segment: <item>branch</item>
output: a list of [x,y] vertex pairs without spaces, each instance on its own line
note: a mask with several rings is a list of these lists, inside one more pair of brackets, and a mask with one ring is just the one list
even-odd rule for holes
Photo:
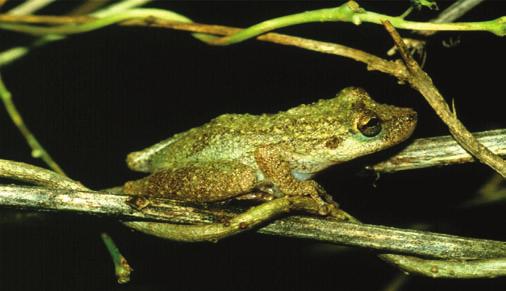
[[[239,232],[264,222],[269,218],[294,209],[317,212],[319,208],[312,199],[298,196],[281,198],[247,209],[228,209],[210,208],[203,204],[196,207],[179,202],[154,198],[148,199],[138,196],[115,195],[122,189],[113,189],[103,193],[87,191],[68,190],[66,187],[85,188],[78,183],[54,173],[50,175],[50,171],[21,163],[3,161],[5,170],[3,176],[23,180],[18,174],[25,175],[34,174],[25,181],[58,188],[54,189],[12,186],[0,187],[0,204],[24,208],[33,208],[40,210],[75,211],[87,213],[113,215],[117,217],[136,217],[135,221],[126,221],[125,224],[149,234],[181,240],[194,241],[191,230],[193,229],[199,241],[207,232],[210,238],[217,239],[217,233],[223,233],[223,237]],[[289,217],[284,220],[278,220],[257,231],[261,233],[304,238],[365,247],[434,257],[468,259],[481,259],[472,265],[474,269],[479,268],[482,264],[487,271],[473,274],[467,273],[461,270],[473,270],[466,265],[462,266],[451,261],[422,261],[428,264],[436,264],[450,273],[463,277],[499,276],[506,275],[506,271],[500,269],[495,271],[490,270],[488,258],[501,257],[506,247],[502,242],[469,239],[437,234],[402,230],[385,227],[372,226],[325,219],[305,217]],[[382,254],[383,259],[397,265],[403,269],[415,268],[419,259],[407,257],[391,257]],[[119,259],[115,263],[118,278],[122,280],[127,278],[131,270],[118,253],[110,253],[114,258]],[[147,218],[152,217],[151,221],[138,221],[140,217]],[[191,214],[196,214],[197,220],[192,220]],[[500,264],[501,260],[495,260],[494,265]],[[175,223],[187,222],[184,226]],[[180,237],[182,232],[187,237]]]
[[406,81],[421,94],[434,110],[439,117],[448,127],[451,134],[461,146],[483,163],[487,164],[503,177],[506,177],[506,162],[487,148],[477,141],[475,137],[469,132],[456,116],[456,113],[451,111],[448,105],[445,101],[443,97],[437,89],[428,74],[424,72],[408,52],[406,46],[398,33],[392,25],[387,20],[384,23],[386,29],[390,34],[400,53],[403,59],[410,77]]
[[[467,152],[450,136],[435,137],[416,139],[400,152],[386,160],[366,168],[379,172],[392,172],[438,166],[443,166],[453,164],[461,164],[475,161],[475,159]],[[477,140],[496,154],[501,156],[506,157],[506,129],[495,130],[473,133]]]
[[[302,238],[398,253],[447,259],[482,259],[506,257],[506,243],[497,241],[461,237],[416,230],[408,230],[382,226],[339,222],[334,220],[305,216],[291,216],[277,220],[257,229],[258,233],[287,237]],[[38,187],[14,186],[0,186],[0,205],[10,207],[28,209],[52,211],[67,211],[113,217],[125,220],[137,220],[142,219],[152,221],[193,224],[214,223],[234,216],[245,210],[238,208],[234,209],[208,205],[198,206],[166,199],[150,198],[149,205],[141,210],[132,205],[132,196],[113,194],[109,192],[89,192],[73,190],[53,189]]]

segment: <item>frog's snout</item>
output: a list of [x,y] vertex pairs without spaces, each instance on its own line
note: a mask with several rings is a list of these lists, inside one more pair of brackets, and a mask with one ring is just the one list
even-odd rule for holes
[[402,117],[403,121],[402,122],[407,124],[414,128],[416,126],[418,118],[417,116],[417,112],[413,110],[408,108],[407,111],[407,113]]
[[415,125],[417,122],[417,112],[413,110],[409,109],[408,109],[409,111],[405,118],[407,122],[413,122]]
[[411,136],[417,124],[418,117],[417,116],[417,112],[409,108],[405,108],[406,113],[401,117],[400,124],[405,124],[404,128],[408,129],[407,130],[407,137]]

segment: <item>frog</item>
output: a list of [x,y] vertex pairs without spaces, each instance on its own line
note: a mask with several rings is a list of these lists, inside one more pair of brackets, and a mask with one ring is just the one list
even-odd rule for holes
[[221,115],[200,126],[178,134],[144,149],[127,155],[127,165],[131,170],[149,173],[147,177],[124,183],[123,191],[130,195],[143,195],[202,203],[225,201],[232,199],[276,199],[281,197],[305,195],[312,198],[318,205],[318,213],[324,216],[339,206],[313,177],[329,167],[389,148],[406,140],[414,131],[417,121],[417,113],[412,109],[377,103],[363,88],[349,87],[341,90],[335,97],[297,106],[274,114],[227,114]]

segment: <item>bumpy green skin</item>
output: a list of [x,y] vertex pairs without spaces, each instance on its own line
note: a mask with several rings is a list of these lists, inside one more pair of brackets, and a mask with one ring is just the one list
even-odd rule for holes
[[307,194],[314,196],[322,195],[324,191],[310,177],[330,166],[385,149],[401,142],[410,136],[416,125],[416,113],[410,109],[380,104],[371,99],[365,91],[359,88],[345,88],[334,98],[296,107],[276,114],[251,115],[227,114],[219,116],[208,123],[179,134],[143,150],[129,154],[127,160],[128,166],[134,170],[153,173],[142,180],[128,182],[125,186],[125,192],[133,194],[159,195],[177,199],[195,201],[218,201],[257,191],[266,192],[275,196]]

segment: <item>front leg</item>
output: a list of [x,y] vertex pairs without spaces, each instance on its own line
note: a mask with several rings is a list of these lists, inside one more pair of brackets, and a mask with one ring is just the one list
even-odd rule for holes
[[326,193],[325,189],[314,180],[304,180],[306,181],[297,180],[292,174],[292,170],[289,164],[282,156],[282,151],[279,147],[273,146],[261,146],[255,152],[255,159],[258,166],[268,180],[269,180],[273,183],[277,190],[286,195],[308,195],[316,201],[320,205],[319,214],[326,215],[338,216],[338,204],[333,201],[331,196]]

